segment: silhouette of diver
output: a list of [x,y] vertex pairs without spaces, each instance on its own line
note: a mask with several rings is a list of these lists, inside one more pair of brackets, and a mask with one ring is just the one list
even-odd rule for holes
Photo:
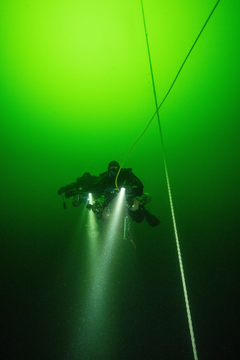
[[[59,196],[64,193],[66,198],[73,197],[72,205],[76,207],[80,205],[84,200],[84,194],[93,193],[101,195],[94,202],[94,204],[90,207],[94,213],[101,214],[103,210],[107,205],[116,195],[116,190],[115,180],[120,167],[118,162],[114,161],[111,161],[108,166],[108,170],[97,176],[90,175],[90,173],[86,172],[72,184],[62,187],[58,191]],[[132,219],[134,221],[138,223],[142,222],[145,218],[150,226],[154,227],[160,224],[160,220],[158,219],[147,210],[145,209],[145,205],[151,201],[151,196],[147,193],[143,193],[143,189],[144,187],[142,183],[133,172],[131,168],[122,168],[120,172],[117,180],[119,188],[124,187],[127,200],[128,214]]]

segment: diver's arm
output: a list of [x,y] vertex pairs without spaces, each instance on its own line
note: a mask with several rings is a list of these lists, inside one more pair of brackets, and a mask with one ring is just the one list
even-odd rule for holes
[[69,191],[77,189],[81,189],[85,191],[93,192],[98,191],[99,185],[98,185],[100,178],[97,176],[91,175],[88,173],[84,173],[81,177],[77,179],[77,181],[71,184],[64,187],[62,187],[58,190],[58,194],[60,195]]
[[82,176],[77,179],[77,181],[69,185],[60,188],[57,193],[60,195],[63,193],[65,193],[72,190],[77,189],[84,187],[87,187],[87,185],[91,185],[96,183],[98,181],[98,177],[93,175],[89,175],[91,174],[87,172],[85,172]]
[[58,190],[57,194],[58,192],[58,195],[62,195],[60,194],[65,193],[71,190],[79,188],[78,183],[79,182],[74,182],[76,183],[73,183],[64,187],[62,187]]

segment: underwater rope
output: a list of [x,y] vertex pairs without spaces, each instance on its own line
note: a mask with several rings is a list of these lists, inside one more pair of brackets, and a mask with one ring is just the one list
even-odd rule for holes
[[163,158],[167,184],[169,198],[172,218],[177,249],[179,263],[184,295],[186,308],[191,339],[193,351],[194,359],[198,360],[198,358],[195,340],[190,309],[187,290],[182,259],[180,246],[175,216],[171,190],[166,160],[165,150],[162,133],[160,122],[159,111],[160,108],[166,99],[175,83],[180,73],[190,54],[197,42],[206,25],[217,6],[220,0],[218,0],[216,4],[196,39],[185,59],[180,68],[173,82],[164,98],[159,106],[158,105],[155,86],[152,66],[147,31],[145,18],[144,14],[143,1],[141,0],[142,12],[147,46],[150,68],[152,80],[153,90],[155,102],[156,110],[154,114],[147,127],[149,126],[156,114],[157,114],[160,136],[161,141]]
[[[157,104],[156,106],[156,110],[143,132],[135,142],[127,153],[121,164],[121,165],[115,179],[115,184],[116,188],[118,188],[117,184],[117,180],[122,167],[132,150],[145,133],[152,122],[154,118],[165,101],[173,87],[182,69],[191,53],[202,33],[207,24],[216,8],[220,1],[221,0],[218,0],[203,26],[192,46],[184,60],[180,68],[171,85],[165,96],[159,106]],[[146,37],[147,40],[147,34],[146,27],[145,18],[143,15],[144,20],[144,24]],[[151,75],[153,80],[152,70],[152,66],[150,61]],[[150,55],[148,43],[148,39],[147,41],[148,53]],[[141,0],[142,12],[143,10],[143,5],[142,0]],[[155,85],[153,85],[154,89],[155,92]],[[160,126],[160,121],[159,123],[159,128]],[[156,100],[155,98],[155,102],[156,104]]]
[[[179,263],[184,295],[186,308],[189,327],[194,357],[195,360],[198,360],[196,345],[195,340],[191,314],[186,284],[183,265],[178,234],[175,216],[171,190],[166,159],[162,133],[160,122],[159,110],[155,86],[152,66],[149,46],[144,11],[143,4],[142,0],[141,0],[142,12],[145,32],[149,61],[152,80],[153,90],[155,102],[156,110],[158,121],[160,136],[161,141],[163,158],[166,177],[168,192],[170,204],[172,218],[173,224],[176,243]],[[175,80],[176,82],[176,77]]]

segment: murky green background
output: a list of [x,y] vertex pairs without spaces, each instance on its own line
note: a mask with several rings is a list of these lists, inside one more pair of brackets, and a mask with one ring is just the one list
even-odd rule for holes
[[[3,330],[2,352],[9,355],[2,358],[29,359],[193,359],[172,224],[157,122],[156,118],[126,161],[123,167],[131,167],[154,198],[147,208],[162,220],[161,226],[153,229],[146,223],[132,225],[137,247],[136,251],[128,244],[116,244],[102,300],[95,303],[95,310],[84,317],[88,288],[98,269],[93,263],[85,227],[88,215],[83,207],[76,209],[67,201],[67,211],[63,210],[61,197],[56,194],[59,188],[72,182],[86,171],[96,175],[104,171],[111,160],[121,161],[147,125],[155,110],[140,0],[55,1],[51,0],[32,1],[12,0],[0,2],[0,118],[1,124],[1,259]],[[192,314],[199,359],[236,359],[239,352],[238,310],[239,296],[239,135],[240,131],[239,118],[239,2],[221,0],[160,111],[162,130]],[[158,101],[163,99],[187,54],[215,4],[213,0],[185,1],[147,0],[144,6]],[[94,316],[97,307],[102,314],[102,322],[96,323]]]

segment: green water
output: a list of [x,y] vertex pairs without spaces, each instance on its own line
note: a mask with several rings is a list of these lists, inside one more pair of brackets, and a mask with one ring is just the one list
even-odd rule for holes
[[[29,1],[0,1],[0,71],[1,171],[2,265],[5,321],[6,347],[18,359],[77,359],[88,352],[86,338],[81,337],[81,314],[89,277],[88,267],[89,245],[83,235],[85,209],[72,209],[69,200],[67,212],[63,210],[61,197],[56,194],[59,188],[73,182],[87,170],[94,175],[104,172],[111,160],[122,161],[131,147],[144,130],[155,111],[153,92],[140,1],[136,0],[55,1],[51,0]],[[199,358],[213,358],[217,351],[229,359],[235,359],[237,336],[233,330],[226,337],[226,328],[234,329],[238,297],[239,215],[239,61],[239,2],[221,0],[160,111],[161,123],[175,211],[193,314]],[[106,302],[111,310],[105,318],[106,325],[101,348],[95,345],[99,358],[192,359],[192,354],[179,272],[157,122],[156,118],[126,160],[124,167],[131,167],[153,198],[147,208],[162,220],[161,225],[153,230],[145,222],[134,227],[138,250],[121,249],[116,256],[115,266],[109,281],[113,291],[106,295]],[[163,99],[193,43],[214,6],[216,1],[166,1],[143,1],[158,102]],[[78,224],[82,217],[83,228]],[[44,344],[39,348],[38,339]],[[101,335],[96,343],[101,343]]]

